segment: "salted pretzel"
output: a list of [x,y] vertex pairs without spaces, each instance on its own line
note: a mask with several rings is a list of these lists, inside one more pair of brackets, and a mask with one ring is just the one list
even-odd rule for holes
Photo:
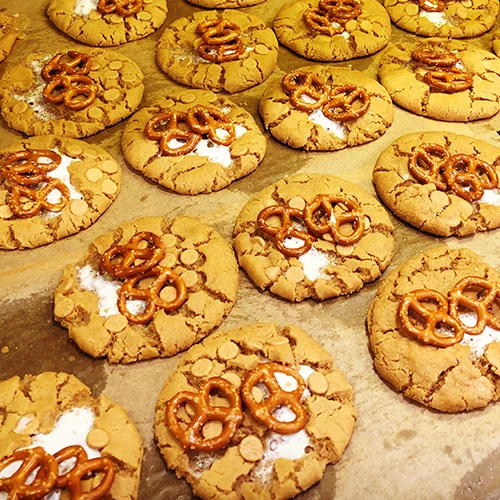
[[[301,402],[301,399],[306,386],[304,380],[296,370],[290,367],[273,362],[269,363],[262,363],[247,374],[241,387],[242,399],[254,418],[265,425],[271,430],[280,434],[292,434],[297,432],[304,428],[308,420],[307,412]],[[284,404],[295,413],[295,419],[290,422],[283,422],[278,420],[273,414],[276,409]],[[292,391],[285,391],[278,382],[275,375],[277,373],[282,373],[295,379],[297,383],[297,388]],[[252,390],[258,383],[263,383],[269,392],[269,396],[259,404],[255,399]]]
[[[156,266],[143,273],[127,278],[123,285],[118,291],[118,308],[121,314],[125,316],[131,323],[145,324],[149,323],[158,309],[162,309],[168,312],[175,310],[181,307],[187,299],[187,288],[183,279],[173,271],[167,267]],[[146,302],[146,307],[144,313],[134,314],[127,309],[127,300],[140,300]],[[176,297],[171,301],[166,301],[160,297],[161,290],[166,286],[167,282],[172,284],[176,290]],[[143,279],[149,277],[154,277],[155,279],[148,288],[141,289],[134,286]]]
[[[290,101],[295,108],[305,111],[312,111],[320,108],[327,103],[329,87],[321,78],[313,73],[304,71],[297,70],[289,73],[284,76],[282,80],[282,87],[285,92],[290,95]],[[313,100],[313,103],[303,99],[306,96]]]
[[330,14],[327,10],[320,8],[315,8],[311,7],[304,11],[303,16],[304,23],[311,29],[320,33],[330,36],[338,35],[345,30],[345,26],[339,23],[337,26],[332,25],[333,21]]
[[71,50],[65,54],[63,53],[56,54],[43,68],[41,72],[42,79],[48,82],[64,75],[68,75],[77,74],[86,75],[90,72],[92,64],[90,57],[86,54]]
[[[8,477],[0,478],[0,492],[8,492],[8,500],[32,499],[36,500],[44,498],[55,486],[58,475],[58,465],[55,459],[41,447],[19,450],[4,459],[0,460],[0,473],[10,465],[18,462],[22,462],[20,467],[13,474]],[[27,484],[28,477],[38,468],[42,472],[35,477],[33,481]]]
[[446,2],[443,0],[418,0],[419,4],[419,8],[428,12],[442,12],[444,11],[446,6]]
[[198,24],[196,29],[197,33],[201,34],[202,41],[197,49],[199,55],[203,58],[212,62],[221,63],[239,59],[246,49],[241,39],[241,29],[237,24],[226,19],[210,19]]
[[[43,96],[47,102],[55,104],[63,104],[68,109],[72,111],[78,111],[84,109],[89,106],[94,102],[98,91],[98,87],[91,78],[84,75],[76,74],[72,75],[63,75],[48,82],[43,91]],[[83,99],[75,99],[80,96],[83,96]]]
[[[202,135],[207,134],[214,143],[226,146],[230,145],[235,139],[235,127],[233,121],[221,111],[212,107],[200,105],[196,105],[188,111],[186,120],[192,131]],[[219,134],[221,129],[227,133],[226,137],[221,137]]]
[[[164,245],[160,237],[153,233],[143,231],[134,234],[125,245],[114,245],[108,248],[102,255],[100,262],[101,269],[116,278],[123,279],[142,274],[156,266],[165,256]],[[143,242],[147,242],[148,246],[145,248],[140,247]],[[113,263],[113,260],[122,257],[118,263]],[[141,263],[135,264],[137,259],[140,259]]]
[[97,7],[97,11],[103,14],[108,14],[115,13],[123,17],[129,17],[134,15],[141,11],[143,7],[143,0],[99,0]]
[[[324,106],[322,110],[324,115],[329,119],[342,122],[359,118],[366,113],[370,105],[371,99],[365,88],[350,84],[343,84],[332,89],[329,95],[329,100]],[[355,103],[359,104],[355,107]]]
[[[57,152],[50,150],[24,150],[10,154],[5,160],[0,171],[1,175],[11,183],[26,186],[37,184],[43,181],[47,180],[47,173],[56,169],[60,164],[62,158]],[[39,161],[42,159],[49,159],[49,163]]]
[[[190,130],[181,129],[180,124],[185,123],[188,127],[187,118],[187,114],[179,111],[166,111],[153,116],[147,123],[145,127],[145,133],[146,137],[159,142],[159,146],[162,154],[169,156],[176,156],[188,154],[194,150],[202,138],[201,135]],[[174,140],[181,141],[181,145],[174,147],[169,143]]]
[[[166,412],[167,425],[169,429],[185,448],[211,452],[225,447],[235,434],[244,419],[239,391],[232,383],[220,377],[212,377],[201,385],[198,393],[184,391],[177,394],[167,403]],[[195,414],[185,430],[181,427],[177,415],[178,408],[187,403],[195,409]],[[208,421],[220,421],[223,425],[223,430],[219,436],[212,438],[204,438],[201,432],[204,426]],[[229,401],[230,407],[210,405],[210,393],[215,389],[223,393]]]
[[423,77],[423,81],[431,87],[441,90],[447,93],[453,93],[466,90],[472,87],[473,83],[472,75],[469,73],[455,67],[445,68],[446,69],[428,71]]
[[[458,343],[463,339],[464,333],[464,327],[455,317],[449,314],[449,304],[447,298],[441,293],[435,290],[421,289],[404,294],[398,308],[398,316],[405,331],[424,343],[440,347],[447,347]],[[445,325],[453,331],[453,336],[440,335],[436,332],[436,328],[439,323]],[[424,323],[424,328],[420,328],[411,321],[410,312],[419,317]],[[439,308],[433,312],[421,304],[424,302],[435,302]]]
[[[359,204],[351,197],[347,195],[318,195],[304,210],[304,220],[307,227],[310,231],[318,235],[329,233],[336,242],[342,245],[352,245],[361,239],[364,233],[364,214],[361,210]],[[346,235],[339,230],[343,224],[351,224],[354,226],[350,234]],[[334,206],[340,204],[344,205],[347,211],[335,212]],[[325,222],[320,221],[321,218],[326,218]],[[318,212],[322,213],[318,218]]]
[[[308,252],[312,248],[312,243],[317,240],[315,236],[299,229],[293,225],[292,217],[304,222],[304,211],[284,205],[273,205],[263,209],[259,214],[257,220],[258,227],[265,233],[274,236],[274,242],[277,249],[285,255],[293,257],[298,257]],[[294,237],[305,242],[301,247],[295,248],[290,248],[285,245],[285,239]],[[277,216],[281,218],[281,223],[279,227],[271,226],[266,221],[273,216]]]
[[351,19],[355,19],[361,15],[362,11],[360,3],[355,0],[320,0],[318,6],[320,9],[327,10],[331,21],[343,24]]
[[[477,335],[482,333],[488,324],[495,329],[500,331],[500,318],[493,315],[491,308],[495,303],[500,304],[500,285],[488,279],[479,277],[467,277],[460,280],[449,293],[449,308],[450,314],[460,322],[465,333],[472,335]],[[460,307],[475,312],[477,316],[477,323],[473,326],[468,326],[460,321],[459,311]],[[474,298],[465,293],[479,289],[479,293],[480,298]]]
[[412,153],[408,160],[408,168],[413,177],[423,183],[431,183],[435,184],[437,189],[443,191],[447,190],[447,184],[442,174],[446,163],[450,156],[448,150],[439,144],[433,143],[426,143],[412,148]]
[[461,154],[457,154],[450,157],[445,164],[443,174],[449,188],[451,189],[459,196],[470,202],[480,200],[484,194],[484,189],[493,189],[498,187],[498,175],[494,166],[477,159],[474,155]]
[[459,58],[457,54],[447,50],[441,50],[433,48],[421,48],[414,51],[411,56],[413,60],[426,66],[439,67],[452,67],[459,62]]

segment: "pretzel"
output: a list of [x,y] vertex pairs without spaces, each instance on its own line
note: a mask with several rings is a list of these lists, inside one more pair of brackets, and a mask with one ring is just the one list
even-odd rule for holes
[[[333,239],[338,243],[342,245],[351,245],[359,241],[363,235],[364,231],[364,214],[360,209],[359,204],[351,197],[347,195],[318,195],[304,210],[304,220],[308,229],[314,233],[320,235],[330,233]],[[354,224],[354,228],[349,235],[345,235],[340,232],[341,226],[347,223]],[[335,213],[333,204],[343,204],[348,210],[340,213]],[[318,220],[317,211],[322,211],[327,220],[323,224]]]
[[[43,181],[47,180],[47,173],[57,168],[60,164],[62,158],[57,152],[50,150],[23,150],[11,154],[5,159],[0,172],[3,177],[11,183],[26,186],[37,184]],[[39,161],[43,158],[49,159],[51,163],[44,163]]]
[[[291,72],[284,76],[282,82],[282,86],[285,92],[290,95],[290,101],[295,108],[305,111],[312,111],[322,107],[328,100],[328,93],[329,87],[321,78],[313,73],[299,70]],[[315,102],[309,102],[303,99],[303,95],[311,98]]]
[[459,58],[457,54],[447,50],[440,50],[432,48],[422,48],[414,51],[411,56],[414,61],[421,63],[427,66],[440,67],[452,67],[459,62]]
[[[212,107],[197,105],[190,109],[187,114],[187,123],[193,131],[199,134],[207,134],[214,143],[226,146],[230,145],[235,139],[235,127],[233,121],[221,111]],[[222,131],[226,131],[228,135],[225,137],[220,137],[217,132]]]
[[[145,136],[152,140],[159,141],[160,150],[164,155],[173,156],[185,155],[193,151],[201,140],[201,135],[191,131],[180,129],[179,123],[187,123],[187,114],[179,111],[166,111],[153,116],[147,123],[145,127]],[[186,142],[178,147],[172,147],[169,143],[174,140],[181,141]],[[164,131],[159,129],[165,127]]]
[[462,71],[461,69],[455,67],[451,67],[444,70],[435,70],[429,71],[424,75],[423,80],[426,83],[431,87],[441,90],[447,93],[453,93],[466,90],[472,87],[473,83],[472,76],[470,73]]
[[[167,403],[166,412],[167,425],[169,429],[180,442],[184,448],[211,452],[225,447],[233,437],[244,419],[240,395],[236,387],[230,382],[220,377],[212,377],[201,385],[198,393],[184,391],[177,394]],[[195,414],[185,430],[181,427],[177,415],[178,409],[187,402],[195,408]],[[219,436],[205,439],[201,433],[203,427],[208,421],[222,421],[223,429]],[[214,406],[210,405],[210,394],[213,389],[217,389],[226,395],[230,403],[230,407]]]
[[[467,277],[460,280],[449,293],[449,308],[450,314],[460,322],[465,333],[472,335],[477,335],[482,333],[488,324],[496,330],[500,330],[500,318],[494,316],[491,311],[492,306],[496,302],[500,305],[500,285],[488,279],[479,277]],[[462,307],[475,312],[477,316],[477,323],[473,326],[467,326],[460,321],[459,312],[459,307]],[[472,289],[478,289],[482,292],[485,292],[479,300],[465,294]]]
[[[70,192],[65,183],[58,179],[50,179],[41,189],[37,190],[26,186],[15,184],[11,187],[8,197],[8,205],[15,216],[22,218],[28,218],[39,214],[42,209],[53,212],[61,211],[66,205],[70,198]],[[54,190],[59,191],[61,196],[58,202],[54,203],[47,201],[48,195]],[[21,197],[27,198],[33,202],[28,208],[21,207]]]
[[343,24],[351,19],[355,19],[361,15],[362,11],[360,3],[355,0],[320,0],[318,6],[320,9],[327,10],[331,21]]
[[[298,229],[292,223],[292,217],[304,221],[304,211],[287,206],[279,205],[273,205],[263,209],[259,214],[257,220],[258,227],[265,233],[274,236],[274,242],[277,249],[285,255],[293,257],[298,257],[308,252],[311,248],[314,241],[316,241],[316,237]],[[285,245],[285,239],[291,237],[301,239],[304,243],[300,248],[290,248]],[[267,224],[267,219],[273,216],[279,216],[281,220],[280,227],[271,226]]]
[[336,21],[332,20],[331,16],[328,10],[317,8],[307,8],[303,14],[303,19],[306,25],[311,29],[320,33],[330,36],[338,35],[345,30],[345,26],[339,23],[338,27],[331,24]]
[[[464,333],[464,329],[460,321],[448,314],[449,305],[446,297],[438,291],[425,289],[421,289],[404,294],[398,308],[398,315],[404,330],[424,343],[439,347],[447,347],[458,343],[463,339]],[[440,335],[436,333],[436,327],[439,322],[446,325],[453,330],[454,335],[450,336]],[[425,321],[425,328],[419,328],[412,323],[409,313],[412,312]],[[431,301],[437,303],[438,307],[438,311],[430,311],[421,304],[425,301]]]
[[[127,279],[118,292],[118,309],[131,323],[145,324],[149,323],[158,309],[163,309],[168,312],[175,310],[181,307],[187,299],[187,288],[185,283],[182,278],[173,271],[167,267],[156,266],[142,274],[133,276]],[[159,296],[162,289],[167,282],[171,282],[176,289],[176,296],[174,300],[170,301],[165,301]],[[127,300],[140,300],[146,302],[146,308],[144,312],[139,314],[133,314],[127,309]],[[136,288],[135,285],[143,279],[150,277],[156,277],[148,288],[142,289]]]
[[444,0],[418,0],[419,2],[419,8],[426,11],[431,12],[442,12],[445,10],[446,4]]
[[143,7],[143,0],[99,0],[97,7],[98,12],[102,14],[108,14],[115,13],[123,17],[129,17],[134,15],[138,13]]
[[[63,75],[49,81],[43,91],[43,96],[47,102],[55,104],[63,104],[68,109],[72,111],[78,111],[84,109],[93,103],[97,95],[98,87],[91,78],[80,74],[74,74],[72,75]],[[79,96],[83,96],[86,98],[74,100]]]
[[[416,179],[423,183],[431,183],[435,184],[437,189],[443,191],[447,190],[447,184],[442,175],[442,172],[447,161],[450,157],[448,150],[439,144],[433,143],[425,143],[420,146],[413,146],[412,153],[408,160],[408,170]],[[422,164],[427,168],[422,168]]]
[[[61,53],[55,55],[43,68],[41,72],[42,79],[48,82],[64,75],[68,75],[77,74],[86,75],[90,72],[92,64],[90,57],[86,54],[71,50],[65,54]],[[70,59],[63,62],[63,58],[68,58]]]
[[246,49],[241,39],[241,29],[237,24],[225,19],[210,19],[198,24],[196,31],[202,35],[203,42],[198,46],[197,51],[201,57],[212,62],[221,63],[239,59]]
[[[365,88],[350,84],[343,84],[332,89],[329,95],[329,102],[323,108],[323,113],[328,119],[342,122],[356,119],[365,114],[370,106],[370,97]],[[361,102],[360,106],[356,108],[353,106],[355,102]]]
[[[445,165],[444,172],[444,177],[449,187],[459,196],[470,202],[480,200],[484,194],[484,189],[493,189],[498,187],[498,176],[495,167],[483,161],[479,160],[474,156],[465,154],[457,154],[449,158]],[[482,178],[478,172],[484,173],[487,179]]]
[[[301,399],[306,386],[304,381],[297,371],[290,367],[278,363],[272,362],[270,363],[261,363],[246,375],[241,388],[242,399],[255,419],[265,425],[271,430],[280,434],[293,434],[304,428],[308,420],[307,412],[301,403]],[[295,419],[290,422],[282,422],[273,416],[273,412],[281,405],[285,405],[295,413]],[[282,389],[275,375],[278,372],[293,377],[297,383],[297,388],[293,391],[286,391]],[[263,383],[269,392],[269,397],[260,403],[256,401],[252,392],[253,388],[259,383]]]
[[[58,465],[55,459],[41,447],[37,447],[28,449],[18,450],[8,457],[0,460],[0,473],[10,465],[18,462],[22,462],[17,471],[9,477],[4,478],[0,478],[0,492],[8,492],[8,500],[32,499],[36,500],[44,498],[55,486],[58,475]],[[26,484],[28,477],[39,467],[42,474],[36,476],[30,484]]]

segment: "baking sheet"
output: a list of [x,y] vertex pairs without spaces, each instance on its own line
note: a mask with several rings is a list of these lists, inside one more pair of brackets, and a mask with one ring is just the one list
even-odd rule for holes
[[[146,446],[139,499],[192,499],[189,486],[165,467],[153,440],[153,424],[156,399],[164,381],[177,365],[178,357],[118,366],[87,356],[67,339],[66,331],[52,320],[52,294],[65,265],[78,259],[96,236],[111,231],[122,221],[149,215],[193,215],[216,228],[229,241],[236,216],[246,201],[256,192],[280,178],[298,173],[325,173],[337,175],[358,184],[372,194],[371,172],[377,155],[401,134],[423,130],[444,130],[471,135],[500,145],[500,117],[469,124],[444,123],[416,116],[396,107],[393,125],[383,137],[369,144],[334,153],[307,153],[290,149],[268,137],[268,153],[258,170],[217,193],[188,197],[170,193],[132,171],[123,160],[119,145],[124,122],[89,138],[87,142],[102,146],[120,162],[123,170],[122,189],[117,201],[92,227],[76,235],[38,249],[19,251],[0,251],[0,379],[51,370],[69,372],[123,406],[138,426]],[[241,272],[241,283],[236,306],[221,328],[226,329],[249,323],[263,321],[299,325],[328,350],[354,387],[359,419],[353,438],[340,463],[328,468],[322,482],[297,498],[303,500],[367,498],[375,499],[471,499],[500,498],[500,403],[492,404],[487,409],[456,415],[439,414],[406,400],[383,382],[373,369],[365,328],[366,312],[381,281],[367,285],[355,295],[319,303],[311,301],[293,305],[268,293],[260,293]],[[25,38],[17,42],[13,53],[0,67],[0,73],[35,50],[58,51],[85,46],[73,41],[55,29],[45,15],[47,0],[0,0],[0,12],[24,14],[32,20]],[[493,266],[500,268],[500,240],[498,230],[463,239],[442,239],[423,234],[392,217],[395,226],[396,254],[386,274],[405,260],[424,250],[445,242],[452,247],[467,247],[479,253]],[[144,106],[151,105],[174,85],[158,68],[155,61],[155,45],[163,29],[150,37],[115,49],[136,61],[146,74]],[[280,46],[278,67],[267,83],[230,97],[258,118],[258,99],[270,81],[309,62]],[[242,10],[260,16],[270,26],[283,0],[268,0],[263,4]],[[170,0],[167,24],[198,9],[181,0]],[[379,55],[333,66],[351,66],[375,77]],[[20,139],[21,135],[10,130],[0,120],[0,147]],[[490,49],[491,33],[470,41],[476,45]],[[392,26],[394,41],[414,37]]]

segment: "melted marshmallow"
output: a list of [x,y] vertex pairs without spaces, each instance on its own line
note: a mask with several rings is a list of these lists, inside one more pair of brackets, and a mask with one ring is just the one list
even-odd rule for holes
[[75,5],[74,12],[75,14],[86,17],[93,11],[97,9],[97,5],[99,1],[100,0],[77,0]]
[[317,109],[309,114],[309,120],[316,124],[320,126],[328,132],[334,135],[340,139],[345,139],[346,135],[346,130],[345,126],[341,123],[337,121],[331,120],[324,115],[321,109]]
[[448,24],[448,19],[444,12],[430,12],[423,10],[422,9],[419,13],[420,17],[424,17],[430,22],[436,26],[441,27],[447,24]]
[[[317,249],[313,246],[309,251],[299,257],[298,260],[302,263],[304,275],[310,280],[313,281],[320,278],[327,279],[330,277],[322,270],[333,262],[333,259],[328,252],[325,252]],[[303,246],[304,242],[298,238],[293,237],[285,238],[284,245],[288,248],[299,248]]]
[[[482,356],[487,346],[491,343],[500,341],[500,331],[494,329],[489,326],[486,326],[483,332],[478,335],[473,335],[465,334],[460,344],[469,346],[471,350],[471,358],[476,359]],[[460,313],[459,316],[460,321],[465,325],[470,326],[475,326],[477,322],[477,314],[473,311],[468,311],[465,313]]]
[[499,206],[500,206],[500,192],[498,188],[494,188],[496,189],[488,189],[484,190],[484,193],[480,200],[479,198],[479,203],[485,203],[490,205]]

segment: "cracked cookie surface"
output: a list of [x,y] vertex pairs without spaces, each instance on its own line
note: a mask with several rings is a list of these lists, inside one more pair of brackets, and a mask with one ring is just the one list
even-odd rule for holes
[[94,223],[109,207],[118,195],[121,181],[121,169],[117,162],[103,149],[98,146],[88,144],[82,141],[52,136],[40,136],[23,140],[0,150],[0,167],[11,153],[28,149],[54,150],[62,156],[61,166],[53,172],[49,172],[49,177],[61,179],[70,189],[70,200],[60,212],[41,211],[39,215],[27,218],[19,218],[13,215],[8,203],[8,183],[0,174],[0,248],[5,249],[34,248],[76,233]]
[[88,54],[92,61],[92,67],[88,75],[98,86],[97,96],[94,102],[86,108],[78,111],[70,111],[62,104],[54,104],[46,102],[42,94],[46,83],[40,76],[41,71],[55,54],[34,53],[29,56],[20,64],[7,70],[0,81],[0,103],[2,116],[11,128],[29,135],[40,135],[51,134],[76,138],[87,137],[117,123],[133,113],[139,107],[144,91],[143,74],[139,67],[129,58],[113,51],[96,49],[85,49],[84,53]]
[[414,290],[427,288],[439,291],[446,296],[459,280],[468,276],[486,277],[492,281],[500,282],[500,273],[483,262],[478,255],[467,249],[452,250],[442,246],[421,254],[404,263],[384,280],[369,311],[367,320],[370,344],[376,370],[382,377],[407,397],[432,408],[445,412],[455,412],[483,407],[498,399],[500,386],[498,375],[500,364],[500,332],[496,332],[496,340],[484,333],[478,336],[465,335],[463,341],[450,347],[442,348],[426,345],[403,332],[396,314],[402,295]]
[[[156,105],[141,109],[127,122],[122,139],[122,149],[126,160],[134,168],[149,178],[167,188],[182,194],[208,193],[222,189],[234,181],[254,171],[264,157],[266,149],[266,139],[249,113],[226,98],[217,96],[211,92],[185,89],[168,92],[168,97]],[[169,111],[186,112],[195,105],[207,106],[221,111],[233,121],[236,131],[236,138],[229,146],[217,145],[205,136],[192,153],[176,156],[162,155],[158,141],[148,139],[144,134],[146,124],[152,117],[161,112]]]
[[203,0],[188,0],[191,4],[197,5],[201,7],[213,9],[232,8],[246,7],[255,5],[260,4],[267,0]]
[[[116,500],[132,500],[138,498],[138,493],[143,452],[142,440],[136,427],[122,408],[104,396],[92,396],[92,390],[75,377],[65,373],[45,372],[37,376],[15,377],[0,382],[0,413],[2,417],[0,424],[0,460],[10,455],[16,450],[33,446],[42,446],[51,454],[73,444],[84,446],[90,457],[102,456],[112,459],[116,473],[111,489],[105,498]],[[97,430],[100,438],[100,444],[95,439]],[[61,494],[54,493],[50,498],[58,498]]]
[[[380,81],[388,91],[395,103],[413,113],[445,121],[471,121],[494,116],[500,109],[500,59],[489,52],[461,41],[438,39],[430,39],[411,43],[391,44],[382,55],[378,72]],[[452,93],[448,93],[434,90],[422,79],[427,70],[412,61],[411,54],[418,49],[443,49],[452,52],[458,56],[460,61],[460,68],[472,75],[472,86],[467,90]]]
[[[269,186],[252,197],[243,208],[236,221],[233,243],[240,265],[258,288],[269,291],[291,301],[301,301],[310,297],[321,300],[356,292],[365,284],[378,278],[388,265],[393,255],[394,241],[392,235],[393,227],[385,210],[377,200],[359,187],[344,180],[333,176],[301,174],[293,177],[287,178]],[[311,250],[298,258],[286,256],[277,249],[272,238],[262,232],[257,225],[258,214],[267,206],[287,203],[302,210],[306,203],[311,203],[319,194],[347,194],[355,199],[364,213],[364,232],[362,238],[353,245],[338,245],[327,234],[313,243]]]
[[500,29],[498,29],[493,32],[492,37],[492,48],[494,53],[498,56],[500,55]]
[[307,1],[299,0],[288,3],[282,7],[275,18],[273,27],[280,42],[300,55],[309,59],[321,61],[343,61],[376,53],[388,44],[391,34],[391,25],[389,17],[383,6],[377,0],[366,0],[360,1],[362,12],[357,18],[346,22],[344,31],[337,35],[331,36],[320,33],[311,29],[303,20],[303,13],[309,8],[318,6],[318,0]]
[[360,117],[352,120],[341,122],[328,119],[319,109],[312,112],[299,110],[292,105],[289,97],[283,89],[281,79],[272,83],[264,92],[260,101],[259,110],[265,126],[275,138],[291,147],[315,151],[322,150],[333,151],[370,142],[383,135],[392,123],[394,111],[392,102],[388,93],[378,82],[359,71],[341,68],[327,68],[317,65],[299,68],[300,71],[312,72],[320,77],[329,87],[333,88],[347,84],[352,84],[365,88],[370,98],[370,104],[366,113]]
[[422,184],[408,170],[408,161],[412,154],[412,148],[427,143],[439,144],[447,149],[451,155],[468,154],[493,166],[500,175],[500,150],[486,142],[469,137],[451,133],[431,132],[408,134],[396,140],[379,156],[373,172],[373,182],[380,198],[394,214],[417,228],[430,233],[442,236],[464,236],[500,227],[500,193],[498,188],[485,190],[482,198],[475,202],[470,202],[457,195],[451,189],[439,191],[434,183]]
[[[277,65],[278,43],[274,32],[269,28],[256,16],[233,10],[223,11],[204,11],[196,12],[190,17],[180,18],[167,27],[159,40],[157,48],[157,61],[161,69],[172,79],[187,86],[220,92],[224,90],[231,93],[238,92],[254,86],[267,79]],[[225,19],[238,25],[241,29],[241,40],[246,48],[240,59],[219,63],[211,62],[204,59],[197,53],[197,48],[201,41],[201,37],[195,30],[200,23],[213,19]]]
[[[353,390],[341,371],[334,369],[332,357],[302,330],[295,326],[282,327],[271,324],[255,324],[224,332],[218,332],[189,350],[180,362],[178,369],[170,376],[159,395],[155,424],[156,441],[168,466],[176,471],[177,477],[185,477],[193,489],[194,494],[204,499],[221,498],[228,499],[259,498],[267,500],[291,498],[320,481],[327,465],[339,461],[351,437],[355,425],[356,411],[353,405]],[[185,450],[166,426],[165,411],[167,402],[180,391],[196,391],[207,378],[219,376],[239,387],[246,373],[261,363],[277,362],[297,369],[308,387],[301,398],[309,418],[305,428],[295,434],[285,435],[276,434],[255,420],[244,405],[245,420],[225,449],[215,452],[201,452]],[[245,460],[240,453],[240,443],[251,436],[252,441],[260,441],[263,446],[263,458],[255,461]],[[182,417],[184,422],[189,421],[189,415],[181,407]],[[321,379],[323,387],[318,391],[314,380]],[[205,366],[203,371],[198,368],[201,361]],[[223,400],[212,404],[225,404]],[[288,410],[282,406],[278,411]]]
[[[123,224],[113,232],[99,237],[90,245],[87,255],[76,264],[67,266],[55,293],[54,316],[68,331],[70,336],[81,349],[94,357],[107,357],[112,363],[128,363],[151,358],[172,356],[196,343],[221,324],[234,306],[239,281],[237,264],[231,247],[215,230],[193,218],[180,217],[170,220],[160,217],[145,217]],[[117,291],[123,283],[113,279],[100,270],[99,264],[102,254],[113,244],[124,245],[136,232],[150,231],[162,238],[167,254],[159,264],[169,267],[182,278],[187,287],[188,300],[178,309],[169,313],[160,308],[147,325],[130,323],[117,309]]]
[[145,0],[142,8],[136,15],[124,17],[116,13],[102,14],[97,10],[98,0],[51,0],[47,9],[47,15],[56,27],[69,36],[83,43],[94,46],[116,46],[143,38],[154,32],[164,23],[167,13],[167,0]]
[[16,41],[20,36],[18,25],[18,19],[14,16],[8,15],[4,13],[0,13],[0,62],[6,59],[6,58],[11,52]]
[[[400,28],[415,34],[425,36],[449,38],[460,38],[477,36],[487,32],[494,25],[499,8],[499,0],[468,0],[444,2],[444,10],[440,12],[430,12],[419,8],[419,2],[414,0],[385,0],[385,6],[393,23]],[[435,1],[427,3],[435,4]]]

